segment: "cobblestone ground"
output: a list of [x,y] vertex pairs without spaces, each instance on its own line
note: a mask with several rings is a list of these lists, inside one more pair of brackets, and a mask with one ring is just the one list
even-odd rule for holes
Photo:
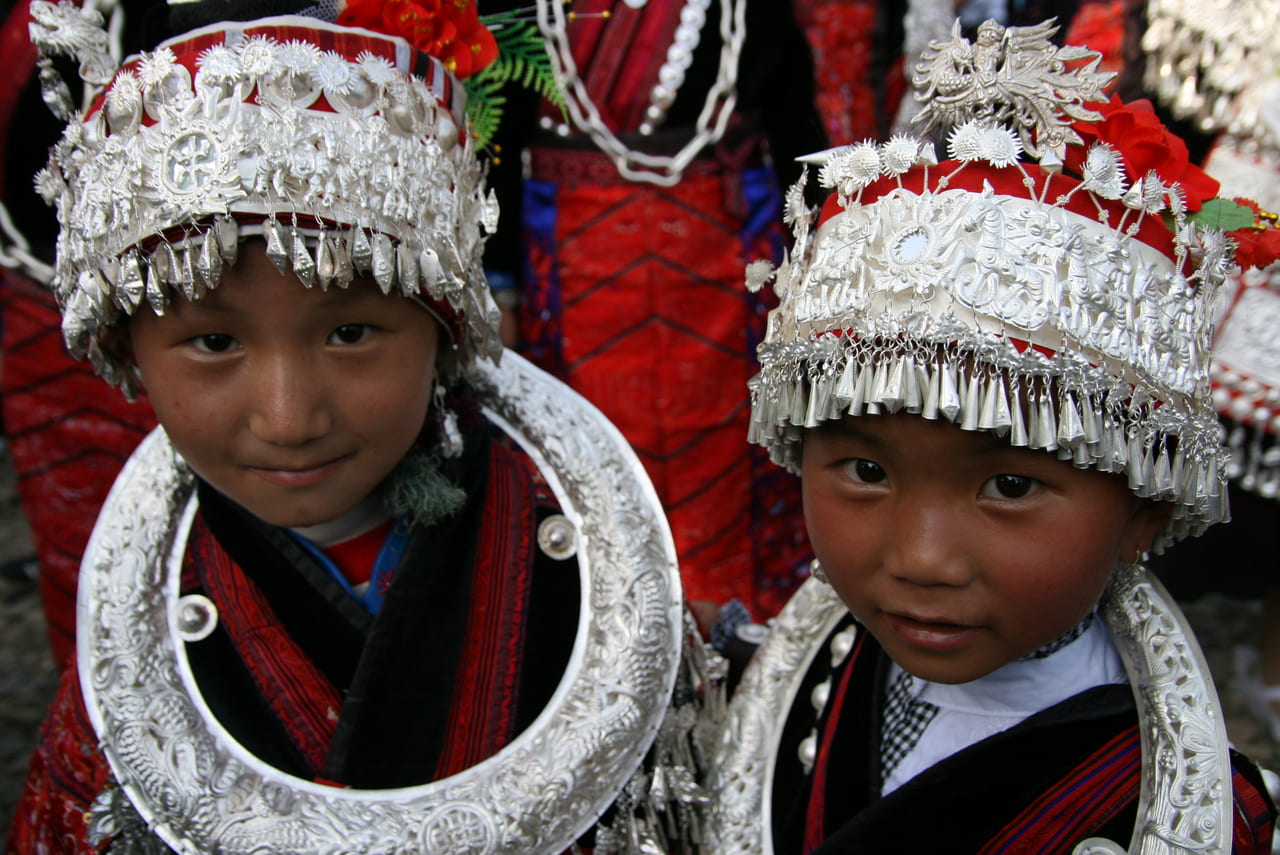
[[[18,797],[41,720],[56,687],[57,677],[48,651],[35,583],[0,577],[0,830],[6,832]],[[1227,719],[1229,735],[1236,747],[1270,769],[1280,769],[1280,745],[1271,740],[1264,726],[1248,712],[1243,695],[1231,685],[1233,650],[1239,645],[1252,643],[1259,633],[1260,609],[1252,603],[1211,595],[1183,607],[1196,630],[1218,684]],[[19,508],[9,458],[0,451],[0,565],[32,555],[30,539]]]

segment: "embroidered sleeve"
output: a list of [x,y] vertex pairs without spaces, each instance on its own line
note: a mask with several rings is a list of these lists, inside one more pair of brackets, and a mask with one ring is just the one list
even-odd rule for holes
[[68,855],[86,855],[99,852],[87,839],[87,813],[91,804],[105,786],[109,769],[97,746],[97,741],[88,719],[78,681],[76,668],[73,661],[65,670],[60,687],[42,729],[39,743],[31,761],[25,788],[15,813],[5,851],[9,855],[37,855],[57,853]]

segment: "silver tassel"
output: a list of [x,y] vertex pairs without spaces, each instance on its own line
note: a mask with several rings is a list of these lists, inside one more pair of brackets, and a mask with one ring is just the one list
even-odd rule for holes
[[1062,394],[1059,412],[1057,437],[1058,443],[1061,447],[1073,449],[1084,438],[1084,428],[1073,396],[1069,394]]
[[842,405],[846,405],[854,398],[857,365],[855,361],[850,354],[845,362],[839,381],[836,386],[835,395],[841,401]]
[[1096,457],[1096,468],[1105,472],[1115,471],[1113,467],[1114,441],[1113,442],[1114,428],[1111,424],[1109,419],[1104,416],[1101,423],[1098,445],[1095,451]]
[[1037,411],[1037,416],[1039,421],[1038,428],[1040,442],[1036,447],[1049,451],[1057,449],[1057,423],[1051,398],[1047,392],[1042,392],[1039,397]]
[[354,279],[355,269],[351,259],[349,242],[340,235],[336,235],[332,238],[333,248],[334,274],[331,285],[345,290]]
[[1084,395],[1081,412],[1083,423],[1084,441],[1092,446],[1097,446],[1101,439],[1101,433],[1098,413],[1090,396]]
[[350,259],[355,270],[360,273],[369,272],[373,263],[373,249],[368,234],[361,228],[357,226],[352,228],[350,243]]
[[379,233],[374,236],[372,243],[372,271],[373,277],[384,294],[389,294],[394,286],[395,274],[394,251],[390,238],[386,235]]
[[161,316],[165,313],[167,302],[166,289],[164,284],[162,271],[156,269],[155,263],[157,256],[153,254],[146,267],[146,297],[154,313]]
[[913,413],[920,412],[922,405],[922,398],[920,376],[920,371],[913,358],[907,357],[904,376],[903,405],[906,411]]
[[1004,436],[1008,433],[1012,425],[1012,420],[1010,410],[1010,405],[1006,391],[1005,385],[1001,378],[997,377],[993,379],[992,394],[995,398],[994,415],[993,414],[994,430],[998,436]]
[[1174,453],[1170,476],[1170,487],[1173,497],[1179,499],[1188,494],[1185,490],[1184,480],[1186,475],[1185,462],[1185,454],[1179,449]]
[[225,266],[230,267],[234,266],[238,259],[239,237],[239,226],[233,217],[225,216],[217,219],[214,231],[216,238],[218,251]]
[[177,283],[185,298],[193,302],[201,298],[202,292],[196,280],[196,274],[191,263],[190,254],[185,247],[174,252],[174,267]]
[[999,381],[997,376],[993,375],[988,381],[982,395],[977,426],[983,430],[993,430],[996,425],[995,419],[996,403],[996,386]]
[[281,274],[286,274],[289,260],[289,253],[285,246],[280,225],[274,218],[269,218],[264,224],[264,230],[266,238],[266,255]]
[[1130,437],[1128,452],[1129,460],[1129,466],[1127,472],[1130,488],[1141,497],[1145,498],[1147,494],[1144,476],[1146,460],[1144,451],[1136,435]]
[[421,251],[418,258],[418,263],[422,278],[432,299],[440,301],[445,299],[444,284],[445,279],[438,255],[435,250],[428,247]]
[[310,288],[314,284],[316,264],[306,245],[306,241],[299,235],[295,228],[291,233],[292,255],[292,263],[293,271],[299,280],[305,287]]
[[1152,484],[1153,495],[1157,498],[1164,498],[1170,495],[1172,488],[1171,467],[1167,450],[1162,450],[1157,453]]
[[1122,472],[1126,470],[1129,462],[1128,446],[1128,438],[1122,425],[1118,424],[1113,427],[1112,442],[1112,458],[1114,462],[1113,471]]
[[966,378],[962,378],[962,382],[967,382],[964,398],[964,406],[961,416],[961,427],[965,430],[973,430],[977,427],[981,412],[981,383],[976,373]]
[[939,402],[939,410],[949,421],[954,423],[961,409],[961,399],[956,380],[957,368],[949,362],[938,367],[942,375]]
[[792,425],[804,426],[808,408],[808,390],[802,378],[796,378],[791,391],[791,400],[792,408],[790,413],[789,420]]
[[905,400],[904,389],[904,359],[896,359],[889,368],[882,393],[877,399],[889,413],[896,413],[902,406]]
[[406,296],[411,296],[417,293],[419,289],[417,253],[411,250],[407,245],[401,244],[396,249],[397,273],[401,293]]
[[822,393],[823,377],[811,382],[803,423],[804,428],[816,428],[820,423],[816,411],[817,407],[825,404],[826,398]]
[[865,364],[858,367],[853,391],[847,412],[854,417],[862,414],[869,381],[869,369]]
[[[866,402],[868,406],[868,412],[879,413],[879,405],[884,398],[887,382],[888,364],[882,359],[876,362],[869,387],[866,393]],[[870,407],[875,407],[874,411]]]
[[1073,465],[1078,468],[1086,468],[1090,466],[1092,462],[1092,456],[1087,443],[1081,442],[1071,447]]
[[928,374],[924,399],[920,415],[925,419],[936,420],[939,414],[940,376],[944,370],[942,366],[931,363],[928,367]]
[[322,233],[317,243],[315,273],[317,283],[322,291],[327,291],[332,284],[336,273],[335,251],[330,237],[326,234]]
[[1025,423],[1025,417],[1021,395],[1020,385],[1016,382],[1011,385],[1013,399],[1010,405],[1010,443],[1016,447],[1028,447],[1029,439]]
[[215,288],[220,279],[223,265],[223,259],[219,246],[215,228],[206,233],[196,263],[196,271],[206,289]]
[[146,284],[141,271],[137,251],[131,250],[122,257],[118,272],[115,294],[117,304],[128,314],[132,314],[136,309],[146,293]]

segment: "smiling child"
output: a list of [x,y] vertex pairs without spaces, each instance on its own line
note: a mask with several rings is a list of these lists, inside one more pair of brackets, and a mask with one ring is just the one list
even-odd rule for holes
[[1157,142],[1108,135],[1103,113],[1147,116],[1146,107],[1099,103],[1105,82],[1092,51],[1051,44],[1052,26],[1004,29],[989,20],[973,45],[959,35],[933,44],[916,70],[925,126],[944,132],[951,159],[938,163],[932,143],[905,137],[823,153],[820,180],[833,193],[820,211],[805,211],[799,188],[789,198],[796,250],[778,271],[749,270],[749,285],[775,276],[779,297],[752,386],[753,439],[802,476],[805,517],[817,559],[813,576],[780,617],[735,694],[715,792],[717,836],[725,851],[796,853],[1018,853],[1268,851],[1275,811],[1256,768],[1228,748],[1213,687],[1188,628],[1140,563],[1150,550],[1226,519],[1223,461],[1207,376],[1212,300],[1230,261],[1222,235],[1199,232],[1192,219],[1214,187],[1189,171],[1179,142],[1161,129]]
[[391,34],[296,15],[228,22],[225,2],[175,4],[190,28],[115,70],[97,12],[36,1],[32,36],[47,57],[71,51],[98,95],[83,114],[62,103],[71,123],[36,183],[60,216],[56,288],[68,349],[129,392],[145,391],[161,424],[128,462],[100,516],[80,574],[76,667],[69,667],[37,748],[6,852],[198,852],[255,853],[564,851],[586,832],[615,851],[695,851],[679,844],[702,802],[693,728],[715,693],[699,644],[685,635],[673,549],[651,486],[615,429],[567,388],[508,353],[499,366],[498,314],[481,271],[481,247],[497,222],[457,72],[495,54],[494,41],[469,2],[391,12],[367,1],[356,11]]

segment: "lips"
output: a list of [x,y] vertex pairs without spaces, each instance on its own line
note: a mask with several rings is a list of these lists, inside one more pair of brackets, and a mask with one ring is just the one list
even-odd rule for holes
[[940,652],[947,652],[960,649],[970,642],[979,632],[979,628],[940,620],[919,618],[902,614],[885,613],[885,617],[891,628],[905,643],[914,647]]
[[341,457],[313,465],[278,467],[252,466],[246,467],[260,478],[274,485],[289,488],[309,487],[322,482],[333,474],[349,459],[349,454]]

